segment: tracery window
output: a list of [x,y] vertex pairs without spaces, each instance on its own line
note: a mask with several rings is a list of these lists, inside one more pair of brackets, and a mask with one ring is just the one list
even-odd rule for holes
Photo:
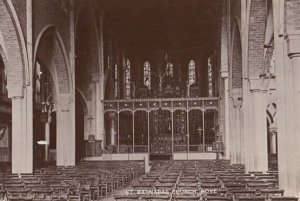
[[144,64],[144,85],[148,87],[149,91],[151,88],[151,69],[150,64],[147,60]]
[[213,81],[212,68],[211,59],[209,56],[208,61],[208,94],[209,96],[213,96]]
[[196,78],[195,72],[196,68],[195,70],[195,61],[193,60],[192,59],[189,63],[189,85],[191,85],[195,83],[195,76]]
[[129,59],[126,60],[125,73],[125,98],[130,98],[131,92],[131,68]]
[[35,100],[37,103],[41,103],[43,101],[42,98],[42,88],[41,90],[42,75],[41,66],[39,62],[36,62],[35,77],[36,75],[35,80]]
[[115,81],[114,86],[114,91],[115,97],[118,97],[118,66],[119,65],[115,64],[114,71],[114,83]]
[[172,77],[173,77],[174,73],[173,64],[169,62],[168,61],[166,68],[166,75]]

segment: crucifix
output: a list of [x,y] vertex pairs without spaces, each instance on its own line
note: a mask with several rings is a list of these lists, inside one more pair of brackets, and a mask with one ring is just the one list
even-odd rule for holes
[[199,131],[200,142],[204,143],[202,141],[201,134],[201,133],[203,130],[204,129],[199,126],[200,127],[196,130]]

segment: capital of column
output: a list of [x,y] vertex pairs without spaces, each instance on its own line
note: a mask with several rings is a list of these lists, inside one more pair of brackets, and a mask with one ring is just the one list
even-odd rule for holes
[[243,102],[242,95],[242,88],[235,88],[233,89],[232,90],[232,96],[233,102],[233,106],[237,108],[237,107],[241,107]]
[[253,79],[249,79],[250,88],[250,92],[254,93],[255,92],[261,92],[265,93],[267,92],[269,87],[270,79],[266,78],[251,78]]
[[224,78],[228,78],[228,71],[221,71],[221,77]]
[[289,34],[285,36],[285,37],[287,44],[288,52],[288,56],[291,58],[296,57],[300,57],[300,33],[296,34]]
[[8,98],[23,98],[24,96],[24,87],[22,86],[7,86],[8,96]]
[[58,97],[58,102],[57,104],[59,109],[64,112],[68,112],[70,109],[70,94],[59,94]]
[[96,73],[92,75],[92,81],[94,82],[96,82],[100,81],[100,74],[98,73]]

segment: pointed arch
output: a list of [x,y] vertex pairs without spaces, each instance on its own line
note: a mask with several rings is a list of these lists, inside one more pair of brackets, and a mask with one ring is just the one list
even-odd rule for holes
[[231,67],[231,84],[232,88],[242,88],[242,77],[243,73],[242,66],[242,54],[241,39],[240,30],[237,21],[235,20],[233,24],[233,34],[232,39],[233,41],[232,46]]
[[85,111],[87,114],[89,113],[88,108],[87,102],[88,102],[86,98],[80,89],[76,87],[75,89],[75,93],[79,96],[77,97],[81,99],[80,100],[83,106]]
[[9,97],[19,96],[23,96],[23,89],[26,83],[26,76],[28,79],[27,67],[28,69],[27,57],[24,39],[22,35],[20,25],[18,21],[16,21],[15,13],[13,9],[11,9],[10,1],[0,1],[0,21],[6,23],[0,23],[0,32],[2,36],[3,40],[1,45],[6,55],[7,65],[6,63],[7,75],[7,85]]
[[35,64],[39,55],[45,61],[44,63],[48,65],[49,70],[52,75],[54,83],[56,86],[57,92],[64,94],[67,93],[71,93],[73,88],[72,75],[69,64],[68,59],[67,53],[61,37],[54,25],[48,25],[42,29],[37,38],[34,49],[34,58],[33,60]]

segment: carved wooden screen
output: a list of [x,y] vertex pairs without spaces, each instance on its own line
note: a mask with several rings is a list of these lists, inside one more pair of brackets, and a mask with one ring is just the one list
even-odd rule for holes
[[150,150],[151,154],[171,154],[171,144],[172,140],[171,129],[171,112],[166,110],[155,110],[150,112]]

